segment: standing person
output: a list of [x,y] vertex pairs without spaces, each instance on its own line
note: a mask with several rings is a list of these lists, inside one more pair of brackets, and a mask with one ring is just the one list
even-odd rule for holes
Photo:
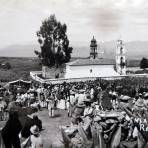
[[40,96],[42,92],[42,87],[40,85],[39,88],[38,87],[36,91],[37,91],[38,100],[42,99],[40,97]]
[[69,100],[68,112],[68,116],[70,116],[71,118],[73,110],[75,106],[77,103],[77,99],[75,98],[75,94],[72,90],[71,93]]
[[49,113],[49,117],[54,117],[55,104],[55,100],[53,99],[55,99],[52,93],[51,96],[49,98],[48,109]]
[[43,94],[44,92],[44,107],[48,108],[46,107],[48,107],[48,102],[49,92],[47,88],[45,88]]
[[85,90],[79,90],[79,93],[77,97],[78,103],[83,103],[86,98]]
[[19,134],[22,128],[21,124],[18,118],[18,112],[14,111],[11,111],[9,114],[9,118],[5,126],[2,130],[2,137],[6,148],[21,148],[20,143]]
[[92,103],[90,99],[85,99],[84,101],[85,107],[83,115],[84,113],[84,117],[89,117],[90,118],[92,116],[94,108],[93,110],[93,106],[92,108],[91,104]]
[[99,91],[97,87],[98,86],[94,87],[93,96],[93,101],[96,102],[97,101],[97,97],[99,93]]
[[94,97],[94,88],[92,86],[90,90],[91,99],[95,98]]

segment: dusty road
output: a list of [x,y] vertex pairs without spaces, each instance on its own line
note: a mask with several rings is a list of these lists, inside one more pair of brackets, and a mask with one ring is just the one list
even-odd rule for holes
[[47,148],[51,147],[51,144],[56,146],[56,148],[60,146],[61,148],[61,141],[59,140],[62,140],[60,131],[59,126],[64,125],[70,125],[70,118],[67,117],[67,111],[63,110],[56,110],[56,111],[55,115],[56,114],[54,118],[50,118],[48,115],[48,111],[45,109],[42,111],[40,111],[34,114],[38,115],[39,119],[43,120],[42,121],[43,127],[44,130],[41,133],[41,135],[44,141],[44,147]]

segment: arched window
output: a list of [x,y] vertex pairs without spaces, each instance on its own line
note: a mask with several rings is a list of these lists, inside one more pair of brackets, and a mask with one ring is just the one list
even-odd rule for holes
[[120,50],[120,54],[123,54],[123,47],[121,45]]

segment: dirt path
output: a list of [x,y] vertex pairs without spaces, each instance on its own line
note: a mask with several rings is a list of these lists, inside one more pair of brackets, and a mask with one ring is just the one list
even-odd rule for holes
[[38,115],[39,119],[43,120],[42,121],[43,127],[44,130],[41,133],[42,138],[43,136],[44,144],[44,148],[49,148],[51,144],[53,144],[59,146],[60,146],[61,135],[60,131],[59,126],[64,125],[70,125],[70,118],[67,117],[67,111],[63,110],[56,110],[56,117],[52,118],[49,118],[48,114],[48,110],[44,110],[36,113],[34,114]]

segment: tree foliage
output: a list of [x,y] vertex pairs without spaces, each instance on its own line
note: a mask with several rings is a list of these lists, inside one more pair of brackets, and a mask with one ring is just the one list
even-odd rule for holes
[[35,53],[41,60],[43,65],[50,66],[58,66],[62,64],[70,61],[71,55],[73,48],[71,47],[69,47],[69,42],[67,34],[67,28],[66,24],[61,24],[61,22],[57,21],[55,15],[51,15],[51,16],[43,21],[39,31],[37,31],[37,35],[39,44],[40,44],[41,52],[37,51],[35,51]]
[[12,68],[10,63],[9,62],[5,62],[7,63],[0,64],[0,68],[8,70]]
[[148,68],[148,59],[143,57],[141,61],[140,62],[140,68],[143,69]]

